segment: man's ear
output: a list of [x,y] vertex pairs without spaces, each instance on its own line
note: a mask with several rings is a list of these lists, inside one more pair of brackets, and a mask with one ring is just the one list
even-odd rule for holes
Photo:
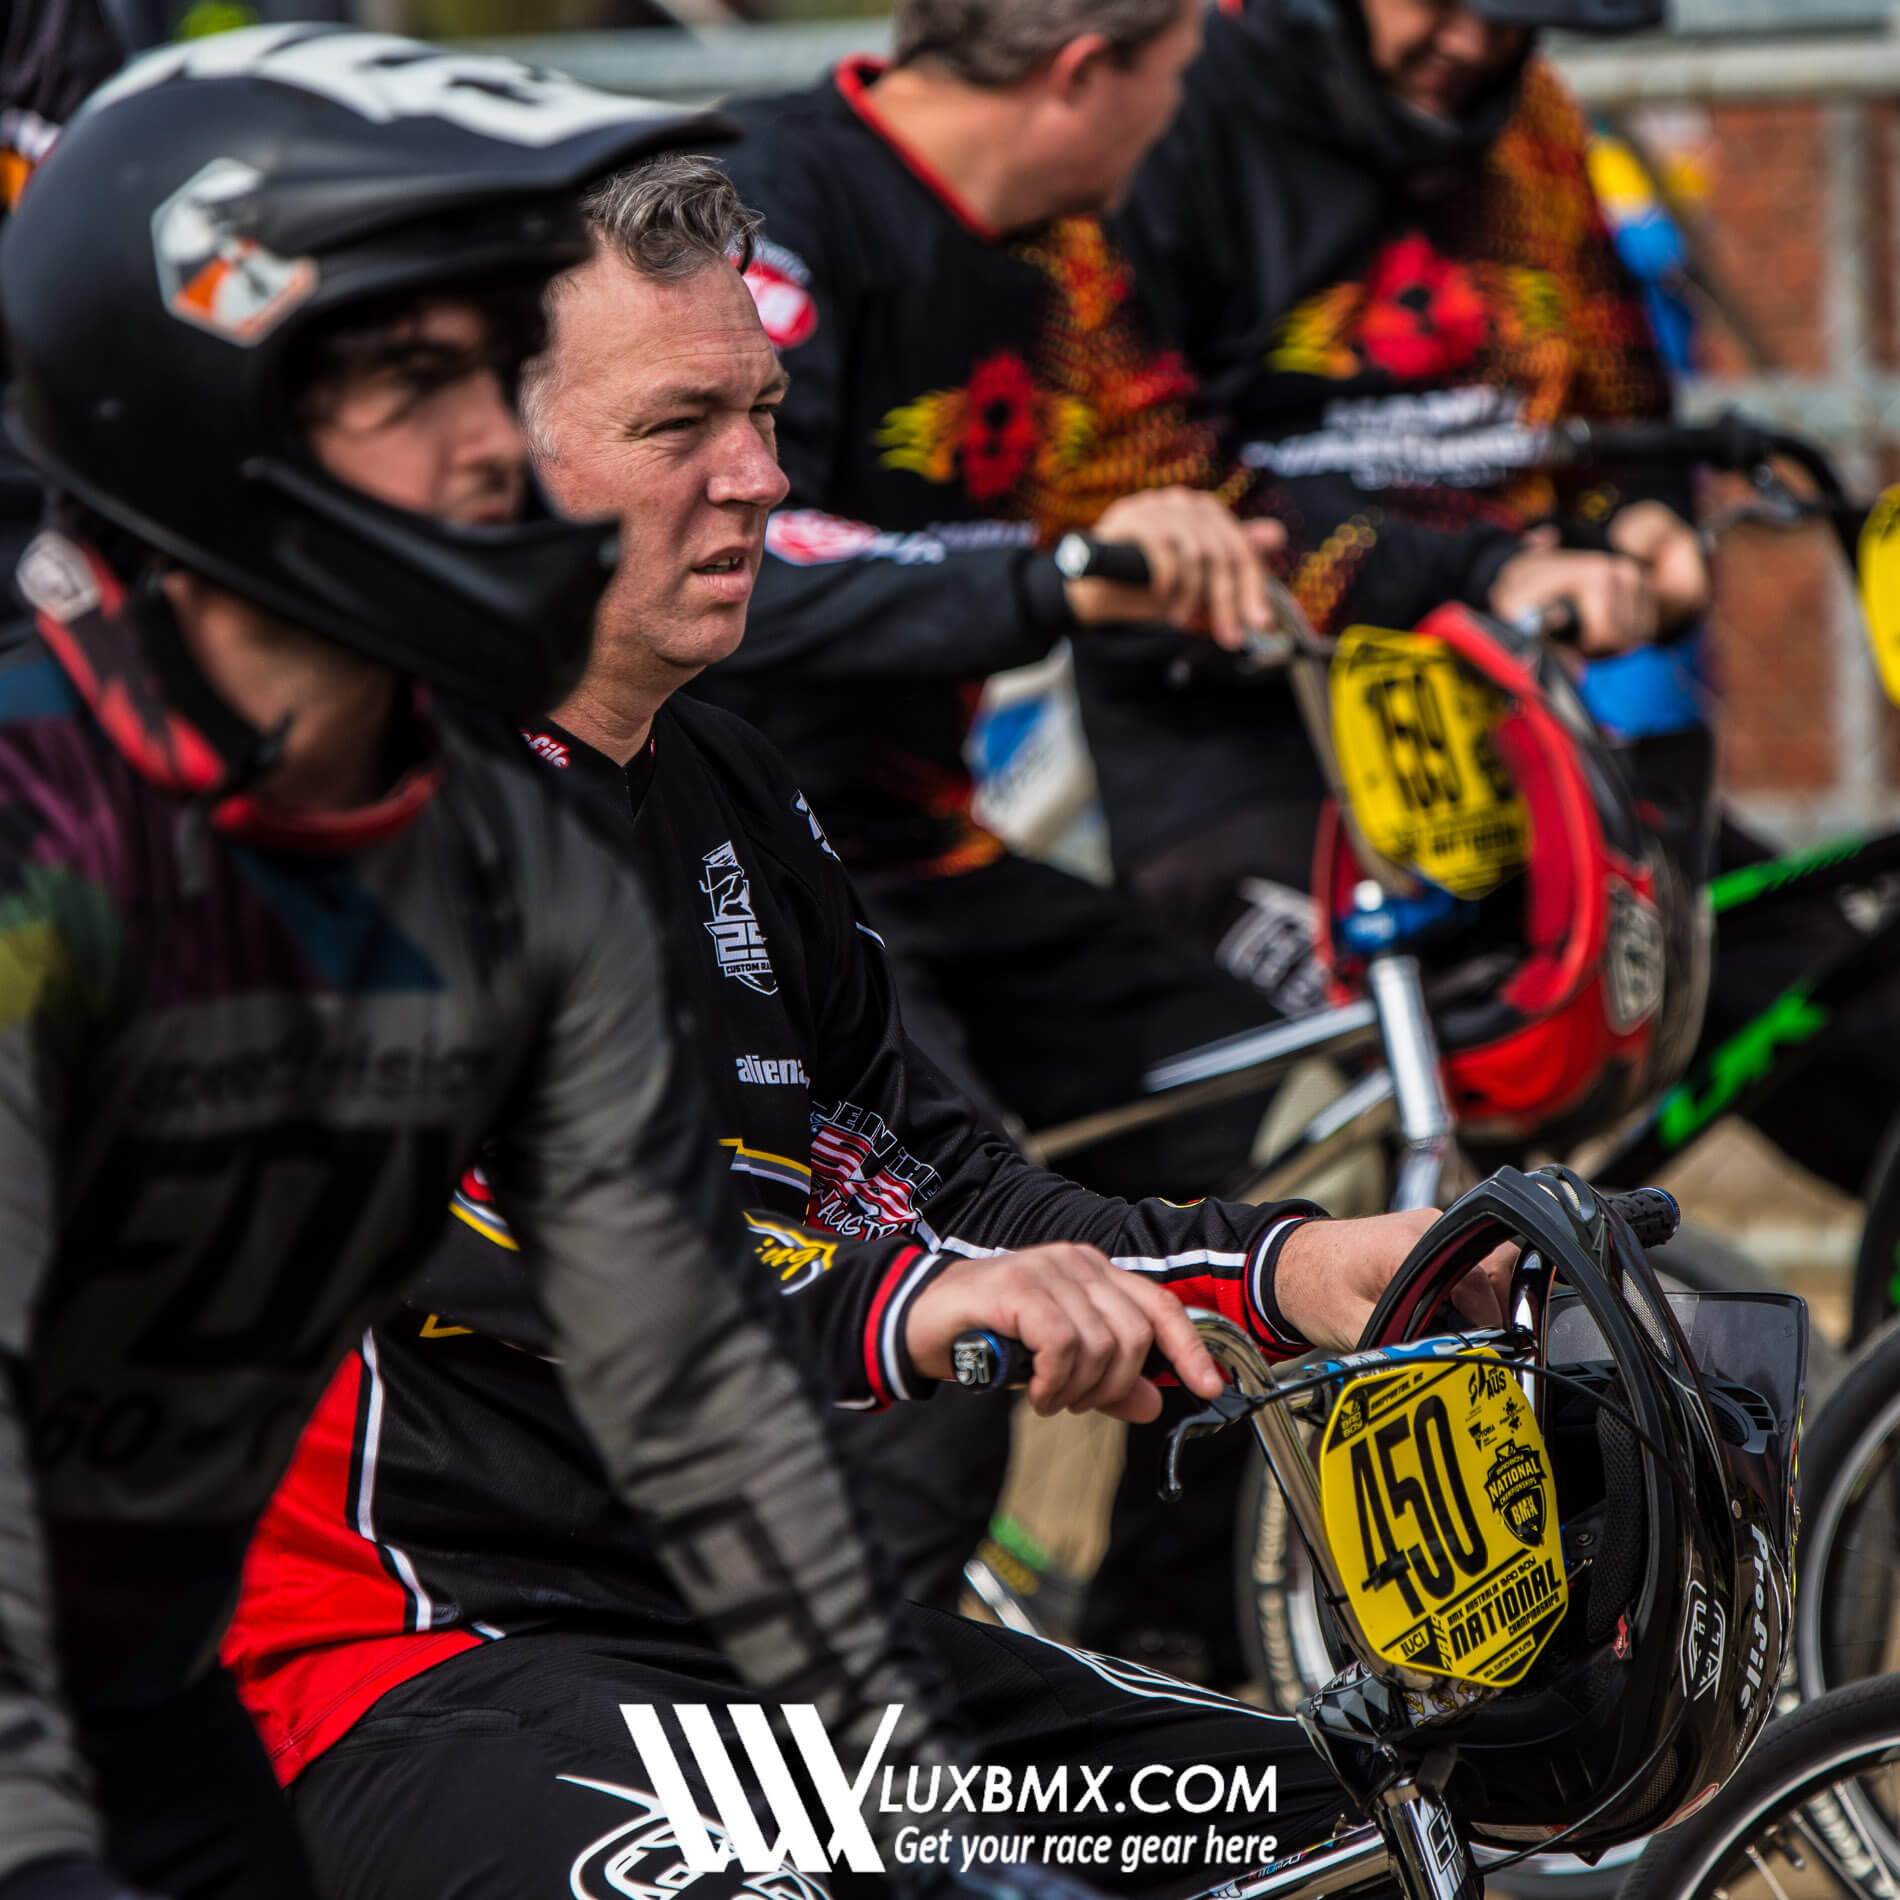
[[1113,57],[1113,48],[1107,37],[1099,33],[1081,34],[1068,42],[1054,55],[1046,69],[1047,84],[1051,95],[1064,104],[1074,104]]

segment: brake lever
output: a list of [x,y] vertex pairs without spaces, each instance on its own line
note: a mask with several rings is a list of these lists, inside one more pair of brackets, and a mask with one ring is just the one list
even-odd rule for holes
[[1200,1410],[1177,1423],[1169,1432],[1163,1476],[1157,1487],[1157,1495],[1169,1503],[1179,1503],[1185,1493],[1178,1471],[1181,1450],[1191,1440],[1211,1435],[1250,1417],[1273,1399],[1270,1393],[1248,1395],[1230,1385]]

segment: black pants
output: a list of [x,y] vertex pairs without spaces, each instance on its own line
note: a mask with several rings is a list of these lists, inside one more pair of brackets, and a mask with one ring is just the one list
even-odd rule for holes
[[315,1900],[298,1833],[260,1743],[228,1677],[220,1671],[157,1709],[132,1716],[95,1718],[82,1726],[81,1743],[95,1777],[98,1800],[105,1819],[108,1862],[120,1877],[171,1900]]
[[[547,1900],[673,1890],[679,1859],[661,1802],[620,1705],[712,1705],[732,1761],[762,1817],[768,1814],[724,1706],[754,1700],[712,1657],[581,1632],[515,1636],[452,1659],[384,1696],[347,1737],[303,1771],[290,1792],[325,1894],[337,1900]],[[982,1771],[959,1801],[948,1777],[893,1778],[891,1801],[917,1805],[891,1821],[930,1835],[948,1827],[959,1861],[963,1836],[995,1835],[999,1855],[1065,1864],[1051,1837],[1072,1839],[1070,1867],[1094,1885],[1145,1896],[1195,1893],[1242,1864],[1207,1859],[1207,1839],[1253,1841],[1254,1860],[1322,1839],[1346,1804],[1295,1723],[1144,1673],[957,1618],[920,1611],[925,1637],[951,1669]],[[676,1718],[663,1716],[673,1756],[702,1815],[716,1824],[718,1809]],[[1041,1791],[1064,1768],[1063,1799],[1023,1799],[1023,1770],[1033,1765]],[[1008,1806],[981,1811],[992,1769],[1008,1770]],[[695,1896],[747,1890],[732,1872],[690,1883]],[[1178,1842],[1172,1861],[1157,1851],[1142,1865],[1143,1837]],[[792,1900],[796,1880],[775,1875],[769,1890]],[[1098,1778],[1098,1795],[1086,1799],[1084,1766]],[[1264,1798],[1266,1767],[1274,1768],[1274,1806]],[[1176,1799],[1178,1773],[1196,1769]]]
[[[1135,1099],[1143,1072],[1163,1058],[1277,1019],[1273,1003],[1162,927],[1128,897],[1012,855],[979,871],[946,879],[862,873],[855,880],[895,970],[908,1030],[996,1122],[1037,1130]],[[1234,1484],[1212,1469],[1182,1508],[1157,1504],[1151,1482],[1162,1433],[1137,1429],[1111,1521],[1110,1550],[1085,1605],[1082,1637],[1094,1647],[1152,1657],[1217,1681],[1238,1681],[1243,1669],[1233,1615],[1231,1561]],[[1004,1408],[946,1408],[939,1399],[908,1418],[887,1414],[854,1429],[883,1493],[894,1500],[887,1541],[917,1601],[954,1603],[957,1572],[988,1522],[1008,1458]],[[1060,1171],[1104,1194],[1190,1199],[1212,1192],[1245,1165],[1270,1095],[1265,1090],[1060,1159]]]

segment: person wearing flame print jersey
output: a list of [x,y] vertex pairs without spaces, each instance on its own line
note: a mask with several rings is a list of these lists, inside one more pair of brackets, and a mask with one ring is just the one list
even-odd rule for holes
[[[1129,1391],[1138,1417],[1156,1400],[1130,1379],[1150,1335],[1184,1327],[1177,1299],[1220,1306],[1280,1351],[1289,1324],[1348,1340],[1423,1220],[1299,1221],[1312,1209],[1110,1202],[1032,1167],[991,1135],[903,1032],[885,959],[822,828],[769,743],[732,717],[674,692],[740,638],[769,508],[785,489],[769,444],[782,376],[729,256],[750,220],[709,162],[668,156],[629,168],[591,197],[597,255],[556,287],[552,349],[531,374],[527,408],[546,481],[570,507],[621,509],[629,558],[602,608],[590,670],[555,718],[529,727],[529,747],[641,870],[671,935],[673,990],[694,1020],[732,1174],[829,1388],[858,1412],[926,1396],[962,1326],[983,1317],[1046,1347],[1028,1397],[1045,1409]],[[479,1895],[598,1890],[602,1858],[651,1818],[652,1790],[629,1750],[621,1703],[728,1702],[741,1690],[655,1559],[644,1527],[616,1501],[562,1392],[531,1285],[479,1178],[470,1179],[448,1239],[398,1317],[376,1327],[333,1384],[256,1539],[227,1650],[331,1892],[357,1900],[434,1890]],[[960,1686],[984,1762],[1082,1762],[1121,1773],[1150,1761],[1279,1764],[1279,1825],[1295,1840],[1336,1800],[1289,1725],[1151,1676],[930,1611],[915,1626]],[[934,1495],[911,1503],[887,1485],[874,1492],[880,1544],[904,1545],[913,1577],[958,1526]],[[910,1418],[948,1412],[951,1429],[979,1433],[1006,1405],[948,1392],[851,1422],[859,1454]],[[1081,1296],[1094,1308],[1071,1373],[1043,1367]],[[668,1885],[667,1841],[658,1840],[637,1880]],[[1118,1827],[1109,1803],[1050,1826]],[[1129,1798],[1121,1811],[1137,1833],[1165,1825]]]
[[0,1897],[99,1900],[140,1887],[186,1900],[294,1900],[310,1882],[257,1738],[215,1656],[246,1540],[339,1356],[427,1256],[481,1142],[608,1486],[643,1516],[654,1552],[758,1696],[816,1700],[847,1760],[880,1736],[894,1701],[898,1758],[941,1759],[930,1668],[886,1616],[851,1499],[725,1194],[692,1065],[672,1059],[658,937],[633,880],[512,729],[573,686],[614,550],[609,527],[555,516],[527,481],[512,384],[541,335],[540,290],[589,249],[574,193],[639,152],[721,135],[716,120],[596,93],[526,66],[309,25],[253,30],[151,56],[92,97],[29,183],[0,240],[0,304],[14,384],[9,429],[54,492],[51,522],[21,566],[38,621],[11,634],[0,672]]
[[[1372,508],[1430,522],[1535,521],[1577,545],[1615,544],[1652,561],[1665,636],[1655,647],[1588,667],[1582,689],[1601,722],[1627,740],[1626,761],[1671,853],[1695,879],[1770,855],[1732,818],[1715,823],[1705,683],[1694,632],[1708,600],[1708,573],[1684,524],[1694,500],[1683,470],[1631,466],[1559,484],[1521,467],[1540,426],[1567,415],[1617,422],[1667,416],[1671,394],[1638,289],[1621,265],[1591,188],[1586,121],[1535,42],[1541,28],[1626,33],[1659,23],[1661,0],[1218,0],[1178,118],[1139,172],[1120,226],[1156,326],[1185,352],[1242,462],[1347,512]],[[1302,934],[1272,830],[1291,789],[1317,790],[1287,694],[1234,676],[1179,640],[1082,652],[1079,683],[1119,875],[1154,909],[1241,974],[1310,973],[1310,957],[1288,947],[1263,971],[1256,954]],[[1862,1193],[1900,1081],[1900,994],[1873,999],[1831,1028],[1826,1049],[1757,1113],[1763,1133],[1850,1196]],[[1852,946],[1856,930],[1826,897],[1795,910],[1723,919],[1699,1054],[1722,1046],[1818,955]]]
[[[1201,379],[1227,453],[1293,492],[1322,521],[1399,518],[1441,527],[1501,521],[1574,546],[1619,549],[1651,592],[1646,631],[1690,632],[1708,602],[1709,574],[1685,520],[1694,499],[1682,471],[1620,469],[1594,487],[1526,471],[1539,427],[1569,415],[1621,422],[1667,415],[1671,396],[1637,289],[1620,264],[1590,186],[1585,120],[1533,43],[1539,25],[1627,31],[1659,20],[1661,0],[1217,0],[1177,118],[1140,169],[1116,232],[1129,249],[1146,312]],[[1309,877],[1276,843],[1287,808],[1317,805],[1320,781],[1283,682],[1247,679],[1181,640],[1154,638],[1080,653],[1077,679],[1119,876],[1161,916],[1272,994],[1286,980],[1314,990],[1303,894]],[[1585,689],[1599,708],[1699,723],[1690,655],[1667,641],[1587,669]],[[1684,859],[1705,858],[1709,746],[1700,731],[1652,748],[1655,800],[1677,813]],[[1369,550],[1348,545],[1337,563],[1295,576],[1296,591],[1319,606]]]

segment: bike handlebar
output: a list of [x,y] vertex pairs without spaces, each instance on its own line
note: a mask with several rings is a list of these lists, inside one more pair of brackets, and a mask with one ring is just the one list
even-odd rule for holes
[[[968,1329],[952,1343],[952,1364],[957,1383],[971,1389],[1018,1389],[1027,1384],[1033,1371],[1033,1355],[1023,1343],[994,1329]],[[1668,1192],[1652,1188],[1641,1188],[1625,1193],[1601,1196],[1605,1205],[1628,1224],[1637,1242],[1645,1248],[1664,1246],[1676,1233],[1682,1220],[1679,1205]],[[1172,1370],[1165,1356],[1158,1346],[1151,1347],[1142,1367],[1143,1376],[1153,1378]]]
[[1846,490],[1830,459],[1815,445],[1804,438],[1761,427],[1735,411],[1727,411],[1708,424],[1649,422],[1610,424],[1571,419],[1553,426],[1546,439],[1549,461],[1558,465],[1636,463],[1700,465],[1730,472],[1752,472],[1781,457],[1804,469],[1829,502],[1846,502]]

